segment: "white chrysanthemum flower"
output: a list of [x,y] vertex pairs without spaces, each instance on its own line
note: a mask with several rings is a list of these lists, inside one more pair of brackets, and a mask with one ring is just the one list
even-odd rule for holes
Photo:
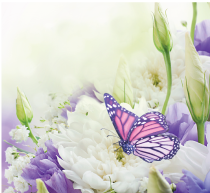
[[20,142],[25,141],[27,140],[30,132],[30,131],[26,129],[28,128],[24,126],[26,125],[19,125],[15,127],[17,128],[16,129],[12,129],[9,133],[9,134],[12,138],[12,139],[17,141],[15,142]]
[[29,186],[27,182],[20,176],[16,177],[14,179],[14,185],[16,190],[22,192],[20,193],[26,192],[29,188]]
[[[130,67],[130,73],[131,81],[133,89],[134,97],[134,101],[137,102],[140,97],[144,96],[146,100],[152,108],[159,106],[161,110],[164,103],[166,95],[167,89],[167,80],[166,69],[163,56],[155,47],[154,45],[151,45],[150,53],[134,53],[129,63]],[[185,102],[185,98],[183,89],[181,81],[183,82],[185,75],[185,32],[177,32],[172,30],[173,46],[171,53],[170,51],[172,74],[172,87],[171,94],[168,105],[172,104],[176,102]],[[97,80],[94,84],[100,93],[103,94],[106,92],[113,95],[113,81],[115,77],[111,77],[112,81],[107,81]],[[204,56],[199,56],[203,67],[204,71],[207,70],[207,77],[210,72],[210,57]],[[103,102],[103,99],[100,94],[95,95]],[[106,90],[104,89],[110,87]]]
[[13,161],[17,158],[15,153],[17,152],[17,147],[16,149],[13,145],[12,147],[8,147],[6,151],[5,152],[6,158],[6,162],[9,162],[7,163],[12,164]]
[[[64,172],[68,178],[74,181],[74,188],[83,190],[81,191],[93,193],[93,189],[97,189],[98,192],[102,192],[108,190],[110,187],[109,177],[111,178],[112,184],[112,188],[117,192],[122,192],[136,193],[139,189],[140,179],[148,175],[149,167],[151,164],[145,162],[137,156],[125,154],[122,150],[114,151],[120,146],[112,144],[120,140],[115,137],[107,137],[107,135],[117,135],[117,134],[106,110],[105,103],[101,104],[94,100],[86,96],[83,96],[80,102],[77,104],[76,111],[68,114],[68,121],[69,129],[67,129],[60,127],[61,134],[49,134],[54,143],[58,147],[59,155],[63,158],[59,160],[60,165],[65,169]],[[141,99],[139,104],[135,105],[134,109],[128,108],[126,103],[122,105],[134,112],[139,116],[140,116],[148,111],[146,100]],[[163,160],[165,161],[154,163],[159,165],[160,168],[166,167],[169,161]],[[86,116],[86,111],[89,114]]]
[[143,177],[143,178],[140,182],[139,193],[145,193],[145,192],[147,189],[149,178],[145,177]]
[[15,193],[14,188],[10,186],[9,188],[5,189],[4,193]]

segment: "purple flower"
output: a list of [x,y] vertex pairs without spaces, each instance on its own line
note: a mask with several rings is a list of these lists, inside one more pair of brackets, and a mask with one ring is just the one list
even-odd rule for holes
[[64,118],[68,119],[67,114],[67,110],[71,112],[75,111],[76,106],[79,101],[81,96],[84,95],[91,97],[95,99],[100,102],[97,98],[94,92],[94,91],[97,92],[97,91],[94,86],[94,85],[90,83],[86,83],[83,88],[79,88],[74,91],[72,95],[68,98],[70,102],[70,105],[65,105],[65,109],[62,109],[62,113],[61,114]]
[[47,188],[50,193],[81,193],[81,191],[80,190],[76,190],[73,188],[73,184],[70,180],[66,178],[65,174],[62,171],[63,168],[60,166],[57,160],[57,157],[60,157],[58,153],[58,151],[53,145],[52,140],[48,140],[45,144],[47,148],[47,152],[45,153],[43,149],[44,148],[39,148],[35,155],[36,157],[31,159],[31,161],[23,170],[22,176],[27,182],[33,186],[36,186],[36,179],[41,179],[45,184]]
[[186,185],[187,192],[186,190],[182,192],[176,192],[175,190],[175,193],[210,193],[210,171],[208,172],[204,181],[204,182],[198,178],[189,171],[185,170],[182,170],[182,171],[184,175],[181,179],[182,180],[183,180]]
[[195,29],[194,38],[194,45],[197,51],[200,55],[203,55],[210,56],[210,20],[204,20],[196,25]]
[[[176,103],[170,106],[169,105],[168,111],[166,115],[166,120],[168,124],[169,128],[169,130],[168,132],[173,134],[177,136],[179,139],[182,145],[184,145],[185,142],[189,140],[198,141],[197,132],[197,126],[193,120],[192,119],[189,111],[187,106],[183,103]],[[207,141],[205,136],[205,145],[207,145]],[[205,126],[206,127],[209,122],[207,122],[206,121]]]

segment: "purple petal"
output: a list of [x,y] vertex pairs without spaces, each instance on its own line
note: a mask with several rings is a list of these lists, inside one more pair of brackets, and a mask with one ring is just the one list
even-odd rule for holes
[[173,193],[189,193],[188,189],[187,191],[186,183],[184,182],[178,182],[176,185],[176,191]]
[[209,171],[206,176],[204,183],[205,189],[209,191],[210,193],[210,171]]
[[194,42],[195,47],[199,54],[205,55],[209,56],[210,54],[210,20],[204,20],[196,25],[195,29]]
[[[197,132],[197,127],[195,123],[192,119],[188,109],[186,105],[183,103],[176,103],[170,106],[169,105],[168,111],[166,115],[166,120],[168,124],[169,128],[168,132],[173,134],[177,136],[179,139],[182,145],[184,145],[186,141],[192,140],[194,141],[198,141]],[[207,141],[205,136],[205,145],[207,145]],[[206,122],[205,126],[205,128],[207,123],[208,125],[208,122]]]
[[65,118],[67,121],[68,118],[67,113],[67,109],[64,108],[60,110],[62,110],[61,116]]
[[185,170],[183,170],[181,171],[185,174],[184,175],[181,179],[182,180],[186,183],[186,186],[189,191],[189,193],[204,193],[204,192],[206,193],[204,185],[204,183],[198,178],[189,171]]

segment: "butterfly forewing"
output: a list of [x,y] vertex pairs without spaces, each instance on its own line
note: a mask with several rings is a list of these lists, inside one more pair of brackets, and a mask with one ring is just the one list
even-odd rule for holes
[[141,158],[145,161],[150,162],[150,163],[154,161],[159,161],[163,159],[170,159],[176,154],[179,149],[179,145],[180,143],[178,139],[174,136],[172,135],[168,135],[162,134],[164,135],[159,135],[151,136],[139,139],[131,143],[135,146],[133,154]]
[[168,130],[168,126],[165,120],[165,116],[158,112],[154,111],[147,113],[142,116],[135,122],[131,133],[129,137],[129,141],[131,142],[139,139],[140,138],[146,137],[148,136],[155,135],[159,134],[164,133]]
[[120,106],[114,98],[110,95],[106,93],[104,95],[104,99],[109,116],[112,121],[115,128],[115,129],[122,140],[127,141],[130,134],[132,130],[134,124],[139,117],[133,113]]

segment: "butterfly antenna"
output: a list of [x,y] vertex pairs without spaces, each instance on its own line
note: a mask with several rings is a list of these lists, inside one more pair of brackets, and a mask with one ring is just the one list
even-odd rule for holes
[[114,152],[118,151],[121,147],[117,148],[119,149],[114,150]]
[[104,128],[100,129],[103,130],[103,129],[108,131],[114,134],[115,136],[116,134],[115,133],[108,129]]
[[119,144],[119,142],[115,142],[114,144],[113,142],[113,146],[115,144]]
[[107,137],[111,136],[119,138],[118,136],[111,135],[107,135]]

